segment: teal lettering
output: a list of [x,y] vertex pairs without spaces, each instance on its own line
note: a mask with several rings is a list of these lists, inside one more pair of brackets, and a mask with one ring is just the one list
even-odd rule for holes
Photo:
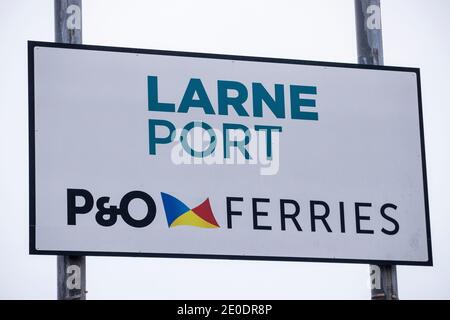
[[[251,136],[250,130],[245,125],[225,123],[223,125],[224,137],[223,141],[224,145],[224,158],[230,158],[230,150],[231,146],[235,147],[244,155],[245,159],[252,159],[248,151],[245,146],[250,142]],[[245,136],[243,140],[238,141],[234,140],[235,141],[230,141],[229,130],[242,130]]]
[[[209,98],[203,85],[200,79],[190,79],[189,83],[179,107],[178,112],[183,113],[187,113],[191,107],[202,108],[205,114],[215,114]],[[198,99],[194,99],[194,95],[198,95]]]
[[[161,120],[149,119],[149,152],[152,156],[156,154],[156,145],[159,144],[166,144],[170,143],[174,140],[175,136],[175,126],[169,121],[165,120]],[[169,132],[169,134],[164,137],[156,137],[156,128],[157,126],[161,126],[167,128]]]
[[[193,157],[203,158],[208,156],[214,152],[217,142],[216,135],[214,131],[211,126],[204,122],[189,122],[183,129],[180,136],[180,141],[182,146],[185,151]],[[187,140],[187,136],[190,130],[196,127],[199,127],[203,129],[208,133],[210,137],[209,146],[203,151],[199,151],[192,149]],[[203,138],[202,141],[203,143]]]
[[282,127],[278,126],[277,126],[256,125],[255,126],[255,131],[265,131],[266,135],[266,146],[267,144],[266,151],[266,155],[268,160],[272,160],[272,131],[278,132],[282,132]]
[[148,94],[148,110],[151,111],[173,112],[175,112],[175,104],[171,103],[162,103],[158,102],[158,88],[157,77],[155,76],[148,76],[147,78]]
[[[220,80],[217,82],[218,88],[218,115],[228,115],[228,106],[232,106],[236,112],[239,116],[248,117],[249,115],[242,104],[247,100],[248,96],[248,92],[246,87],[242,83],[235,81],[230,81]],[[237,92],[237,96],[233,97],[228,96],[228,90],[233,90]]]
[[252,83],[253,103],[253,115],[256,117],[263,117],[263,113],[262,108],[263,102],[266,104],[275,116],[277,118],[285,118],[285,109],[284,90],[284,86],[280,84],[275,84],[275,98],[272,97],[261,83]]
[[317,95],[317,87],[313,86],[303,86],[291,85],[290,88],[291,110],[291,119],[312,120],[318,120],[318,112],[309,112],[301,111],[301,107],[316,107],[316,101],[313,99],[301,99],[299,94],[304,94]]

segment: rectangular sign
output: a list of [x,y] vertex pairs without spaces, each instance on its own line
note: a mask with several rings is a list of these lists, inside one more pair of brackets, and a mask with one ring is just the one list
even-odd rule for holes
[[62,254],[243,259],[432,265],[419,73],[418,69],[235,56],[37,42],[29,42],[30,235],[30,253],[35,254]]

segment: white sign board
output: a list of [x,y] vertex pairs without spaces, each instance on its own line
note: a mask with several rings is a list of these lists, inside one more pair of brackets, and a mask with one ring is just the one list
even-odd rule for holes
[[283,260],[432,265],[432,259],[427,197],[419,70],[411,68],[364,66],[360,65],[90,46],[29,42],[30,174],[30,253],[37,254],[115,255],[170,257]]

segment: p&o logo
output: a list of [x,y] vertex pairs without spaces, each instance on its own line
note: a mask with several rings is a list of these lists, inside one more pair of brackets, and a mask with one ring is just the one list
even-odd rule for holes
[[[120,201],[119,205],[110,204],[110,197],[100,197],[95,201],[94,197],[88,190],[82,189],[67,189],[67,221],[68,225],[76,225],[77,215],[83,215],[91,212],[95,204],[97,211],[95,214],[95,219],[98,224],[105,227],[111,227],[117,222],[119,215],[130,227],[141,228],[146,227],[154,221],[157,209],[156,204],[152,197],[146,193],[141,191],[131,191],[124,195]],[[191,209],[181,201],[172,195],[165,193],[161,193],[162,200],[169,228],[177,226],[191,226],[203,228],[220,228],[215,218],[208,198],[195,208]],[[140,219],[134,218],[130,212],[130,203],[135,200],[142,201],[146,206],[146,212],[144,217]],[[79,206],[78,202],[84,203]]]

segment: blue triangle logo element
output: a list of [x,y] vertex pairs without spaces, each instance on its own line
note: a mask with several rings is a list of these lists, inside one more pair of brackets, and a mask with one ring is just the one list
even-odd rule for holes
[[166,216],[169,227],[171,225],[173,221],[183,214],[189,211],[190,210],[188,206],[186,206],[183,202],[171,195],[166,193],[161,192],[161,195],[165,212],[166,212]]

